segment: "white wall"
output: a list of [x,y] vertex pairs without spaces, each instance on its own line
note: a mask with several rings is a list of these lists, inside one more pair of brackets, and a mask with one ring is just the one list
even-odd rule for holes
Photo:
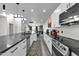
[[[7,20],[8,28],[7,26],[8,31],[7,35],[9,35],[9,23],[13,24],[13,28],[14,26],[14,20],[13,15],[7,15],[6,18],[7,16]],[[14,29],[13,32],[14,34]]]
[[0,36],[7,35],[7,30],[8,32],[7,26],[8,28],[7,19],[7,18],[0,15]]
[[21,33],[21,18],[13,18],[13,15],[8,15],[7,17],[8,29],[8,35],[9,33],[9,23],[13,24],[13,33]]
[[21,33],[21,19],[19,18],[15,18],[14,21],[14,33]]
[[21,19],[19,18],[13,18],[13,15],[11,14],[6,16],[0,15],[0,36],[7,35],[9,35],[9,23],[13,24],[13,33],[21,33]]
[[[56,29],[60,31],[59,34],[59,35],[67,37],[74,39],[79,40],[79,25],[74,25],[70,26],[62,26],[59,28]],[[63,31],[63,34],[60,32]]]

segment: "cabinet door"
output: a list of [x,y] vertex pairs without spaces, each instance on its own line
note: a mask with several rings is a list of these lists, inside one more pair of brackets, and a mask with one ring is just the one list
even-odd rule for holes
[[19,48],[13,53],[13,56],[25,56],[26,54],[26,41],[24,40],[16,46]]
[[17,47],[11,51],[13,57],[14,56],[19,56],[20,54],[20,49],[17,45]]
[[27,54],[26,49],[26,39],[19,44],[20,46],[19,45],[20,52],[21,57],[22,56],[26,56],[26,52]]

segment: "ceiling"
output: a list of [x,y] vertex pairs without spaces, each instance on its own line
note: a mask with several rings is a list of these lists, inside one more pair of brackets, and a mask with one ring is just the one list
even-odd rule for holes
[[[26,24],[29,20],[30,22],[31,20],[37,23],[42,24],[44,24],[47,20],[49,16],[50,18],[50,16],[53,12],[59,5],[61,3],[20,3],[18,7],[18,13],[17,11],[17,7],[16,3],[5,3],[6,7],[6,13],[10,13],[17,14],[15,13],[22,14],[28,21],[26,21]],[[2,8],[3,3],[0,3],[0,13],[2,13],[3,7]],[[23,10],[24,8],[25,12],[23,13],[22,9]]]

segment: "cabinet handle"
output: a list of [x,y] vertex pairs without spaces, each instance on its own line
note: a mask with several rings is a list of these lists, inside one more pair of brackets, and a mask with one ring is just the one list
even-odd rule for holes
[[13,53],[19,48],[17,47],[12,51],[10,52]]
[[22,42],[25,43],[27,41]]

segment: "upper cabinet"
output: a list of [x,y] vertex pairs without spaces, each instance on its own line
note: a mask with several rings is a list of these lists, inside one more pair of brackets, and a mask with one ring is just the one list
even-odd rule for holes
[[76,21],[77,22],[79,18],[79,4],[77,2],[76,4],[71,7],[70,7],[62,13],[59,15],[59,20],[60,24],[64,24]]
[[53,19],[53,24],[51,24],[55,26],[53,27],[60,27],[59,21],[60,23],[59,19],[60,21],[59,17],[60,19],[60,14],[61,14],[65,11],[70,8],[74,5],[76,4],[74,3],[61,3],[55,10],[52,14],[51,17],[52,21]]
[[61,13],[72,7],[72,6],[76,4],[74,3],[63,3],[56,9],[61,9],[60,13]]

